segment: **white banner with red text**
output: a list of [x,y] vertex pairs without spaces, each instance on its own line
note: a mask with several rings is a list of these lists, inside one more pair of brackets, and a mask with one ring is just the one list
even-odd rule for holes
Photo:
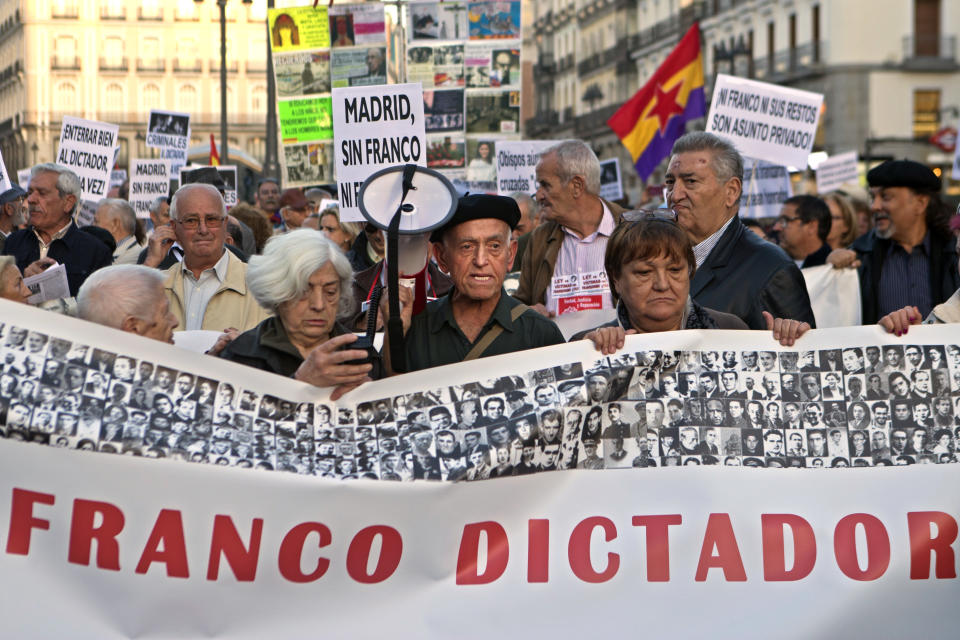
[[8,586],[0,603],[4,632],[9,637],[127,638],[132,637],[295,637],[408,638],[573,637],[643,628],[644,635],[756,637],[775,627],[777,638],[956,637],[957,560],[960,466],[916,466],[893,469],[764,470],[707,468],[605,473],[574,471],[467,484],[348,482],[66,450],[2,440],[0,446],[3,477],[0,487],[0,569]]

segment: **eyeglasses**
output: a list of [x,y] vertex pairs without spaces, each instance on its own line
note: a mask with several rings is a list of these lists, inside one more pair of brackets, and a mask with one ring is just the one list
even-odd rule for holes
[[628,222],[655,221],[657,220],[676,224],[678,220],[678,216],[677,212],[671,209],[636,209],[638,210],[627,211],[622,214],[622,218]]
[[776,219],[776,223],[782,225],[780,226],[785,226],[792,222],[802,219],[798,216],[794,217],[781,216]]
[[225,217],[221,216],[216,216],[210,215],[202,218],[194,216],[181,219],[172,219],[172,222],[176,222],[181,225],[184,229],[190,230],[194,230],[198,229],[201,221],[202,220],[207,229],[219,229],[223,224]]

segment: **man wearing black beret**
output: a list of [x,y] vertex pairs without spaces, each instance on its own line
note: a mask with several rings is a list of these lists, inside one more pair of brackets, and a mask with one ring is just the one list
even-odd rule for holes
[[[563,343],[563,336],[555,324],[508,295],[501,286],[518,248],[511,232],[519,222],[520,214],[516,201],[508,197],[478,194],[461,197],[455,213],[445,225],[433,231],[430,238],[438,265],[451,276],[453,287],[447,295],[428,304],[424,311],[412,319],[412,295],[408,289],[401,287],[400,295],[404,330],[407,372],[489,356]],[[390,351],[386,344],[383,350],[385,357]]]
[[933,307],[945,301],[960,287],[955,244],[948,227],[949,212],[940,199],[941,181],[928,166],[909,160],[885,161],[867,173],[872,200],[871,206],[876,222],[876,230],[858,238],[852,247],[861,263],[859,268],[863,324],[871,324],[890,313],[908,306],[917,308],[921,318],[927,316]]

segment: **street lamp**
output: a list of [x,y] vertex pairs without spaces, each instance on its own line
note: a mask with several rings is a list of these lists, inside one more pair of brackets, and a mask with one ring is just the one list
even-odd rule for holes
[[[221,139],[220,160],[222,164],[229,164],[227,129],[227,73],[226,50],[226,8],[227,0],[215,0],[219,8],[220,32],[220,95]],[[243,4],[252,4],[253,0],[242,0]],[[197,5],[202,4],[204,0],[193,0]]]
[[603,100],[604,96],[601,89],[595,82],[588,87],[582,97],[582,100],[590,104],[590,110],[594,111],[594,103]]

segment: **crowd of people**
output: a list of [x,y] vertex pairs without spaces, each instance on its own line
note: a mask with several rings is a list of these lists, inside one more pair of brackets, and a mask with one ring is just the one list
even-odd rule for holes
[[[739,218],[744,160],[731,144],[712,134],[695,131],[675,142],[666,173],[664,208],[632,211],[600,197],[600,162],[586,143],[571,139],[544,150],[536,170],[535,196],[464,195],[451,218],[432,232],[424,295],[432,301],[418,309],[413,290],[399,288],[401,333],[387,338],[379,358],[354,344],[366,323],[384,272],[385,234],[377,225],[341,221],[333,194],[322,188],[284,190],[270,177],[258,183],[254,201],[226,209],[223,184],[215,170],[186,171],[184,183],[172,196],[154,201],[147,226],[121,196],[98,202],[92,226],[77,225],[81,181],[68,168],[47,162],[33,167],[26,191],[15,185],[0,196],[0,297],[26,304],[33,294],[23,281],[59,263],[65,267],[70,296],[46,307],[109,327],[170,343],[176,331],[208,330],[221,334],[206,354],[332,390],[332,400],[379,377],[563,343],[565,339],[554,319],[585,291],[570,284],[589,282],[594,307],[608,310],[610,321],[570,338],[591,340],[602,356],[620,357],[628,335],[690,329],[762,330],[788,348],[816,323],[801,268],[826,264],[859,270],[864,324],[878,323],[900,337],[917,323],[960,322],[960,250],[941,196],[941,181],[927,166],[908,160],[887,161],[868,171],[871,199],[867,213],[843,192],[789,197],[772,229]],[[753,378],[744,389],[715,353],[716,367],[704,365],[707,380],[676,380],[677,373],[620,380],[623,394],[607,393],[617,381],[606,377],[595,407],[614,398],[657,398],[634,417],[647,425],[643,433],[609,427],[614,452],[631,440],[651,457],[672,457],[671,447],[719,461],[723,448],[710,445],[689,416],[671,446],[659,440],[652,455],[647,434],[685,421],[668,417],[696,387],[704,430],[721,426],[710,418],[712,397],[723,411],[722,425],[758,429],[751,446],[760,460],[773,419],[786,426],[803,412],[804,363],[770,378]],[[538,450],[511,424],[515,455],[498,463],[494,434],[476,460],[464,449],[458,475],[488,478],[492,471],[534,467]],[[860,352],[846,370],[863,389],[852,402],[849,420],[862,422],[870,412],[872,373],[882,373]],[[826,378],[832,369],[826,360],[815,365],[817,403],[850,394]],[[500,406],[502,420],[532,414],[531,434],[548,432],[556,409],[507,411]],[[919,396],[925,384],[909,378],[919,367],[904,368],[911,412],[925,405],[931,416],[942,408]],[[768,446],[784,456],[788,447],[826,449],[830,426],[825,421],[819,441],[785,442],[782,429]],[[604,434],[583,435],[580,466],[588,467]],[[950,456],[957,418],[949,401],[943,404]],[[381,327],[391,322],[387,291],[377,308]],[[503,288],[508,273],[519,269],[519,286],[512,296]],[[895,367],[882,371],[891,393],[900,383]],[[418,429],[411,428],[407,444],[416,459]],[[440,442],[449,430],[420,425]],[[584,404],[591,404],[592,381],[584,380]],[[0,407],[9,423],[10,399],[0,397]],[[591,425],[591,407],[585,416],[583,432],[600,429]],[[729,363],[749,368],[745,352]],[[404,341],[398,352],[390,339]]]

